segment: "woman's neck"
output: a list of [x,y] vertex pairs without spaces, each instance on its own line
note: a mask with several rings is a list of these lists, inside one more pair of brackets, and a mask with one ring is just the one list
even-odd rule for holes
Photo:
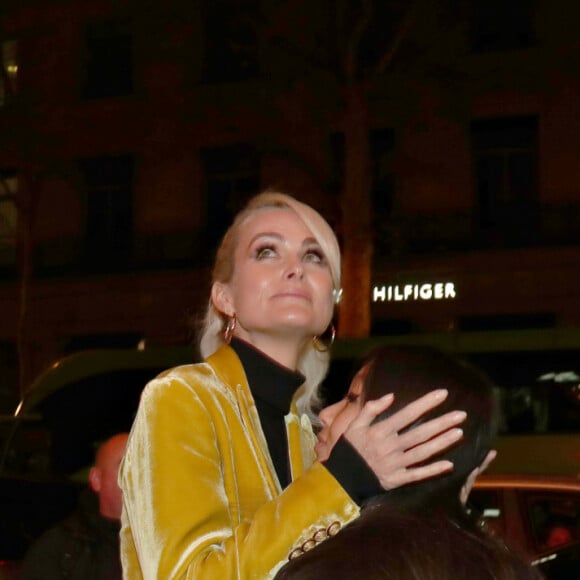
[[287,336],[281,337],[270,334],[264,334],[256,332],[249,333],[243,329],[236,331],[235,336],[249,344],[277,363],[291,370],[297,370],[299,357],[304,347],[304,339],[291,339]]

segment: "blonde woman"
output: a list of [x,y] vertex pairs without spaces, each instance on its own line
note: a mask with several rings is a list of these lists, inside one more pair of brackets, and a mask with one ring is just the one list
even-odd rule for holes
[[[407,447],[400,446],[394,425],[407,425],[445,399],[445,390],[438,390],[409,405],[390,421],[371,426],[372,419],[390,404],[389,396],[364,407],[369,420],[350,433],[324,464],[315,460],[313,434],[309,418],[318,386],[327,371],[328,355],[318,337],[328,329],[340,289],[340,254],[336,237],[327,223],[315,210],[287,195],[267,192],[253,198],[227,231],[217,254],[201,350],[206,362],[168,370],[145,387],[119,476],[124,498],[121,541],[124,578],[271,579],[288,558],[320,542],[359,515],[359,505],[372,488],[388,489],[450,470],[447,460],[415,469],[408,467],[431,456],[461,438],[461,430],[454,427],[464,419],[464,413],[452,412],[428,422],[405,439]],[[333,465],[334,453],[348,454],[360,465],[354,470],[341,470],[342,460]],[[353,481],[348,471],[366,474]]]

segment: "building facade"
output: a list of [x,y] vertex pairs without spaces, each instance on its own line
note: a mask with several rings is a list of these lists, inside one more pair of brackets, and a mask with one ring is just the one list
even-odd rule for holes
[[358,48],[362,73],[371,76],[371,64],[392,57],[367,92],[371,189],[359,202],[370,205],[374,244],[370,295],[365,297],[371,310],[372,334],[468,329],[580,326],[580,163],[579,71],[580,33],[575,24],[580,8],[569,2],[476,0],[430,3],[410,19],[407,1],[374,2],[375,15],[366,21],[353,3],[248,0],[168,1],[98,0],[5,0],[0,11],[0,351],[2,406],[9,407],[34,376],[59,356],[84,347],[182,343],[193,340],[197,317],[205,306],[214,247],[243,199],[266,186],[289,191],[320,209],[342,236],[341,222],[349,210],[340,200],[345,157],[344,110],[340,70],[345,61],[344,34],[357,19],[366,24],[366,35]]

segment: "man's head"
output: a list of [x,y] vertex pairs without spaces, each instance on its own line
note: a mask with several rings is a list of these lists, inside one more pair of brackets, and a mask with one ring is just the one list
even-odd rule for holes
[[112,519],[120,519],[122,508],[122,498],[121,491],[117,483],[117,478],[119,466],[125,451],[128,436],[125,432],[112,437],[99,446],[97,451],[95,462],[89,473],[89,484],[91,488],[99,497],[99,511],[102,516]]

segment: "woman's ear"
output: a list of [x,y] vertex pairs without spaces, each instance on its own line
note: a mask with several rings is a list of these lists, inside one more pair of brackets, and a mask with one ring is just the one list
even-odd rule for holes
[[497,456],[497,452],[494,450],[490,450],[481,464],[472,471],[467,478],[460,491],[460,500],[463,505],[465,505],[467,501],[474,484],[477,477],[483,473],[495,458]]
[[235,310],[230,289],[228,285],[220,282],[214,282],[211,289],[211,301],[217,311],[229,317],[234,316]]

